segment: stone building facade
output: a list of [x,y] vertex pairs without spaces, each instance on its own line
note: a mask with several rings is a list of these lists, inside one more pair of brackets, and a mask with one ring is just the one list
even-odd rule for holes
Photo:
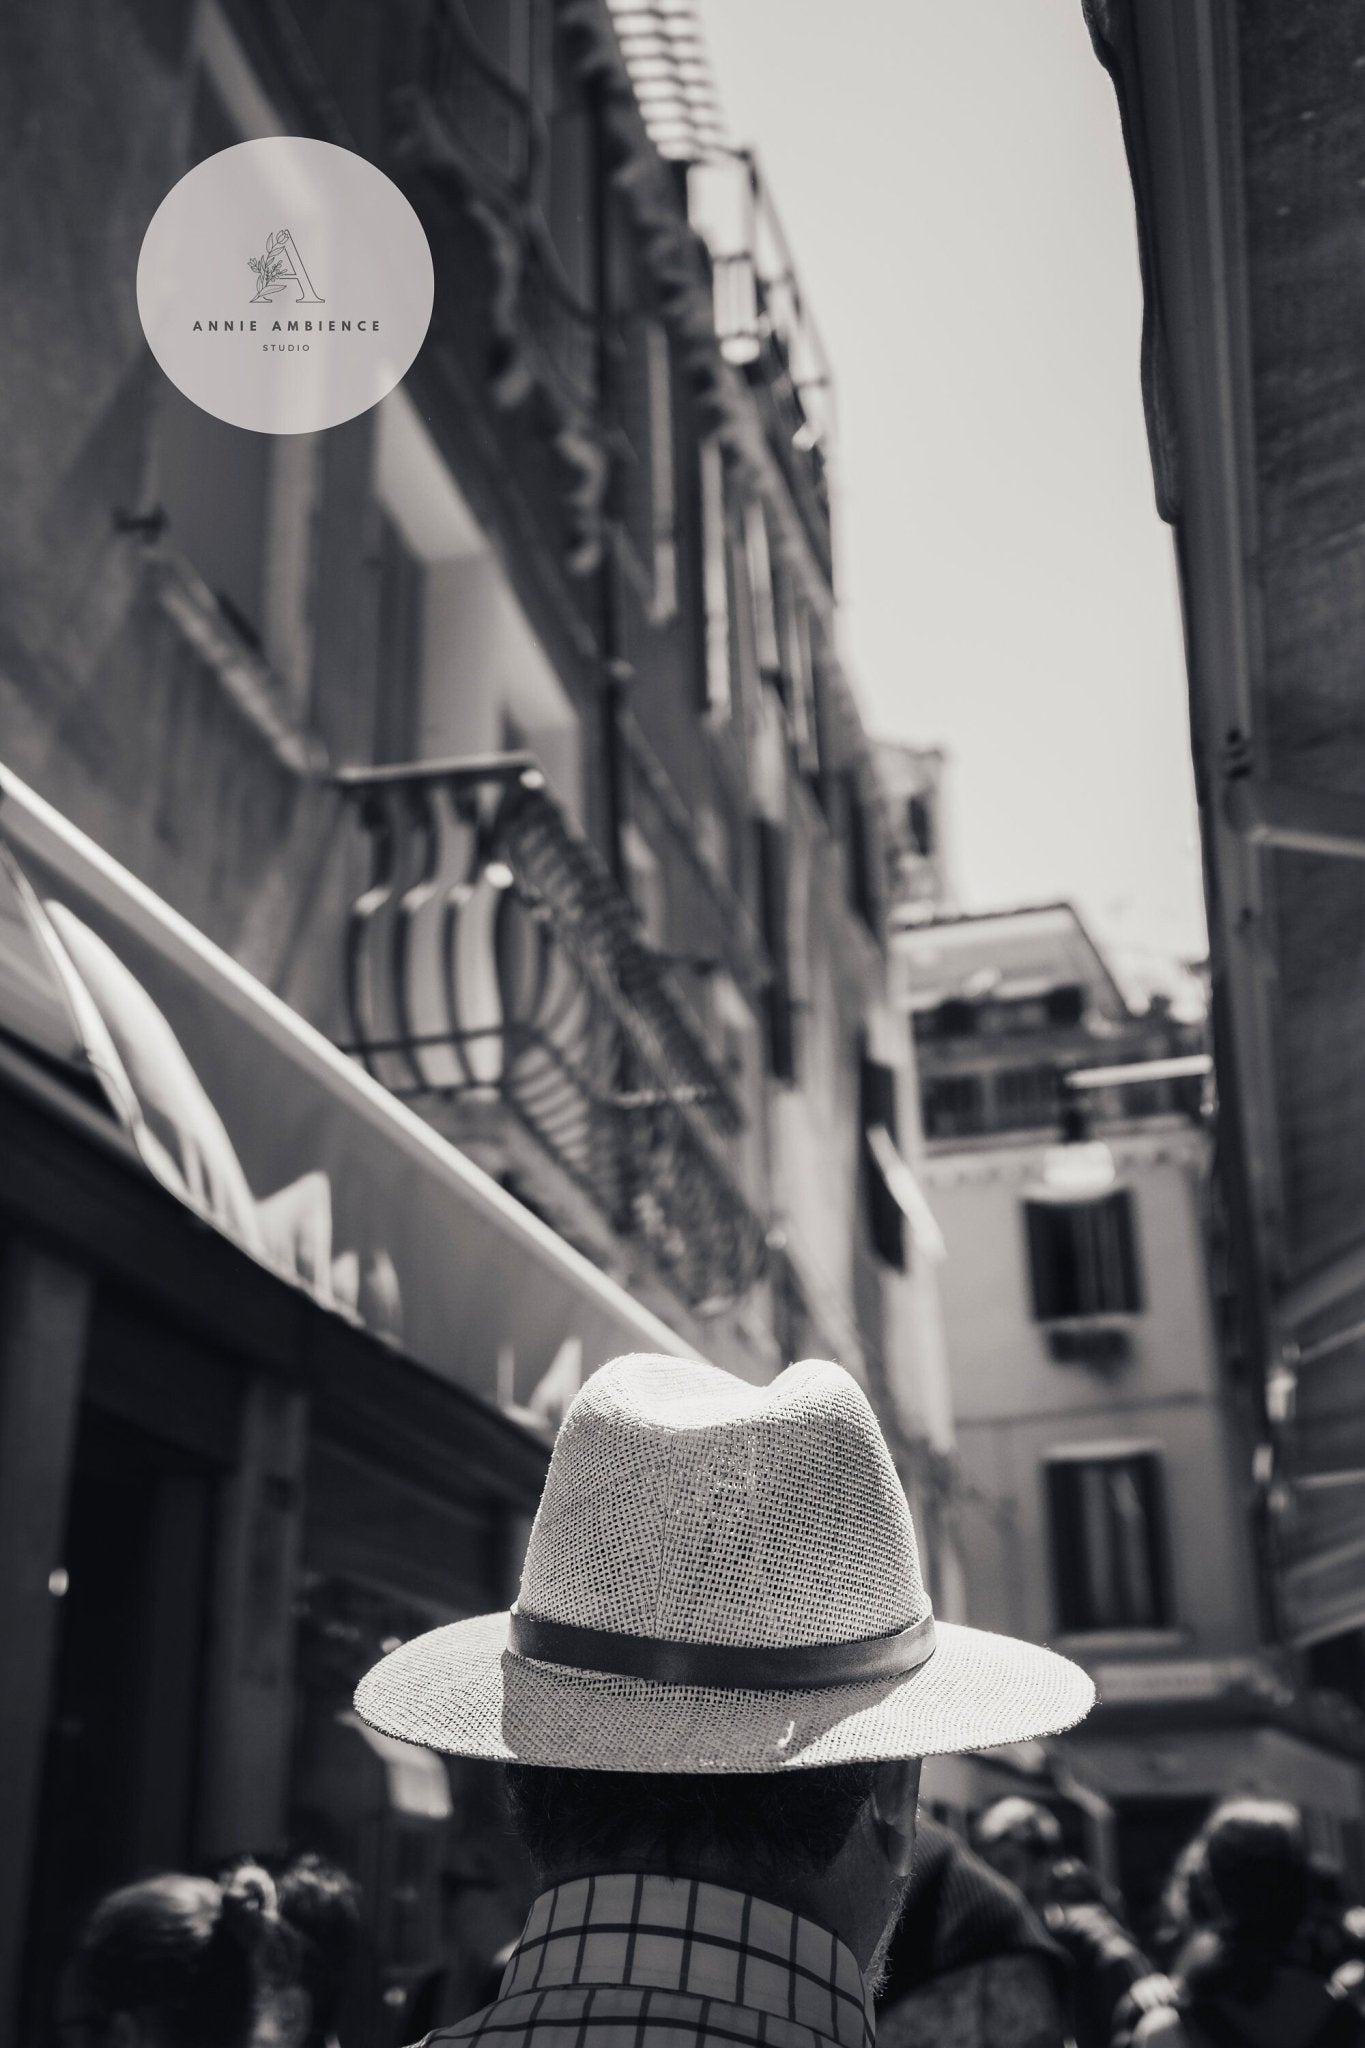
[[[0,1607],[30,1672],[0,1763],[0,2003],[36,2022],[83,1897],[150,1857],[167,1865],[307,1837],[363,1870],[388,1992],[399,2005],[439,1948],[439,1888],[492,1811],[480,1776],[393,1758],[346,1718],[355,1669],[415,1627],[507,1598],[552,1427],[582,1375],[615,1349],[694,1349],[755,1380],[811,1353],[840,1357],[875,1398],[926,1529],[941,1602],[955,1587],[941,1501],[953,1436],[923,1204],[904,1191],[918,1137],[905,1022],[889,1001],[876,800],[866,736],[838,655],[828,470],[828,375],[757,165],[661,117],[639,24],[594,0],[340,0],[302,11],[235,0],[124,0],[96,10],[34,1],[0,27],[12,141],[0,218],[8,292],[0,312],[0,1110],[12,1173],[0,1197]],[[164,380],[141,336],[133,288],[143,231],[187,167],[244,139],[309,134],[364,154],[399,183],[424,224],[437,272],[431,333],[403,386],[369,413],[318,436],[253,436],[197,411]],[[73,1864],[73,1832],[100,1783],[126,1786]],[[509,1902],[520,1880],[510,1869],[482,1875]]]
[[898,983],[913,1020],[927,1154],[922,1178],[946,1243],[942,1291],[962,1479],[958,1525],[972,1619],[1052,1642],[1093,1671],[1101,1702],[1082,1728],[1003,1770],[982,1759],[970,1795],[1029,1786],[1019,1764],[1039,1770],[1041,1790],[1087,1820],[1087,1849],[1123,1884],[1131,1910],[1145,1922],[1174,1856],[1217,1798],[1245,1790],[1300,1802],[1317,1852],[1358,1881],[1363,1814],[1357,1745],[1309,1713],[1265,1624],[1258,1573],[1254,1424],[1237,1392],[1227,1238],[1214,1162],[1211,1080],[1204,1025],[1159,1000],[1141,1008],[1130,1000],[1075,911],[1065,903],[906,925],[895,936]]

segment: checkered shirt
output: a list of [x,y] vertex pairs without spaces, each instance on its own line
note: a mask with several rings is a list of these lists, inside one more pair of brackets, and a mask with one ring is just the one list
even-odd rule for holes
[[704,1882],[628,1873],[574,1879],[538,1897],[504,1976],[499,1998],[478,2014],[429,2037],[431,2043],[466,2043],[468,2048],[872,2048],[872,2010],[861,1971],[851,1951],[822,1925],[757,1897]]

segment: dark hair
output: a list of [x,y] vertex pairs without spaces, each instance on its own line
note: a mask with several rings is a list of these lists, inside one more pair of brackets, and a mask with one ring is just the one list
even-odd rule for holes
[[288,1976],[293,1944],[277,1918],[274,1884],[260,1867],[244,1864],[222,1885],[208,1878],[166,1873],[112,1892],[95,1907],[81,1935],[72,1962],[93,2018],[106,2025],[118,2012],[150,2017],[167,2048],[247,2048],[262,1989]]
[[1155,1959],[1169,1970],[1174,1968],[1184,1946],[1197,1932],[1210,1924],[1216,1910],[1209,1887],[1205,1838],[1201,1831],[1185,1845],[1174,1862],[1160,1896],[1152,1945]]
[[820,1874],[834,1861],[873,1790],[877,1766],[871,1762],[758,1774],[644,1774],[508,1765],[505,1774],[511,1817],[536,1867],[545,1876],[620,1859],[623,1867],[645,1865],[671,1875],[732,1870],[750,1880],[792,1872]]
[[311,2033],[324,2035],[333,2031],[349,1968],[359,1948],[361,1925],[361,1895],[358,1885],[346,1872],[311,1850],[298,1856],[276,1875],[279,1913],[300,1938],[299,1979],[311,2002]]
[[1201,1830],[1204,1851],[1200,1877],[1213,1923],[1202,1933],[1197,1933],[1180,1963],[1179,1974],[1193,1992],[1230,1987],[1245,1996],[1255,1996],[1266,1983],[1303,1918],[1309,1901],[1309,1863],[1299,1810],[1285,1801],[1239,1798],[1222,1803]]

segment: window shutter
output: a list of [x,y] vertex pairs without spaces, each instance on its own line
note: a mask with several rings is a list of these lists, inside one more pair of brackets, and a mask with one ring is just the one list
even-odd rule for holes
[[796,1077],[795,1013],[793,1000],[786,843],[782,828],[766,819],[755,820],[760,899],[761,931],[772,970],[765,998],[769,1071],[777,1078],[791,1083]]
[[379,763],[409,761],[418,755],[418,737],[424,567],[410,551],[395,523],[384,515],[380,532],[378,574],[378,669],[376,684],[374,760]]
[[667,622],[677,611],[676,518],[671,360],[667,333],[657,319],[645,322],[644,337],[646,364],[653,581],[654,587],[651,615],[655,625]]
[[1159,1455],[1153,1451],[1135,1451],[1131,1454],[1098,1458],[1056,1458],[1045,1467],[1046,1501],[1057,1615],[1060,1628],[1067,1633],[1165,1628],[1173,1620],[1163,1480]]
[[157,443],[162,505],[169,518],[168,540],[196,571],[248,645],[263,652],[266,638],[266,545],[275,462],[275,436],[245,433],[211,416],[172,389],[163,390]]
[[924,794],[915,794],[909,798],[906,808],[906,831],[911,850],[922,858],[929,859],[935,851],[932,815],[929,803]]
[[771,682],[780,679],[781,665],[766,514],[760,500],[750,500],[745,509],[744,535],[746,561],[753,618],[756,655],[760,674]]
[[1034,1320],[1042,1322],[1110,1315],[1140,1314],[1143,1304],[1131,1190],[1117,1189],[1101,1198],[1072,1203],[1037,1200],[1025,1201],[1025,1222]]
[[730,615],[723,458],[719,443],[713,439],[702,442],[700,456],[703,616],[704,620],[704,700],[707,713],[717,720],[729,719],[732,707]]
[[867,1133],[879,1126],[895,1141],[898,1137],[896,1071],[863,1054],[860,1063],[860,1125],[863,1136],[861,1171],[868,1225],[874,1250],[886,1264],[899,1271],[907,1270],[905,1219],[873,1157],[867,1142]]
[[617,420],[625,446],[619,495],[622,524],[639,574],[648,588],[648,616],[655,626],[666,624],[677,612],[677,538],[671,368],[668,337],[659,320],[636,309],[622,316],[622,344],[617,375]]
[[783,576],[779,588],[779,617],[786,702],[797,764],[803,774],[815,774],[820,769],[813,696],[813,660],[809,617],[788,577]]
[[860,779],[856,771],[847,771],[845,823],[850,906],[874,934],[877,930],[879,902],[873,852],[874,825],[870,815],[870,807],[865,802]]

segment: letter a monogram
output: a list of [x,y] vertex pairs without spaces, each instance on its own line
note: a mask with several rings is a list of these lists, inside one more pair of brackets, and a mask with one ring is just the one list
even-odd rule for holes
[[292,282],[297,286],[296,303],[326,303],[315,291],[296,242],[288,229],[281,229],[268,235],[264,257],[249,257],[248,264],[255,274],[257,288],[250,303],[269,303]]

